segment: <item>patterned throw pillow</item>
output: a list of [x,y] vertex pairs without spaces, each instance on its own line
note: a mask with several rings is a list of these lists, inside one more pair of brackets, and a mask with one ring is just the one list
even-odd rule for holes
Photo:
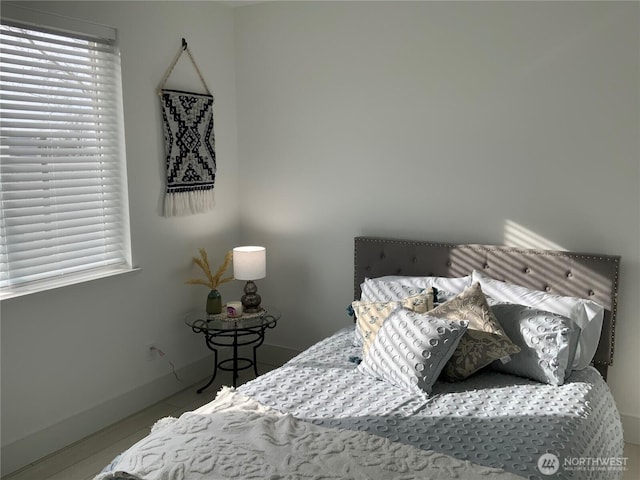
[[[423,286],[401,284],[397,282],[377,281],[370,283],[369,279],[365,281],[361,286],[361,302],[381,302],[400,301],[408,297],[416,295],[426,291]],[[364,343],[362,332],[356,325],[354,332],[353,345],[357,347],[362,347]],[[354,311],[357,320],[357,312]]]
[[521,348],[521,352],[514,355],[511,361],[504,365],[499,361],[493,363],[492,368],[498,371],[528,378],[553,385],[562,385],[572,370],[572,366],[580,334],[580,328],[568,317],[518,304],[499,304],[492,307],[492,311],[511,339]]
[[391,313],[380,329],[368,353],[358,367],[361,372],[371,375],[417,394],[429,393],[447,361],[463,336],[467,327],[467,321],[455,321],[431,317],[427,314],[420,314],[404,309],[397,309]]
[[354,301],[352,304],[357,321],[356,329],[362,338],[363,356],[366,356],[370,347],[383,323],[391,313],[393,311],[398,308],[403,308],[420,313],[424,313],[433,308],[432,296],[431,292],[427,292],[408,297],[401,301],[381,302],[370,302]]
[[475,283],[460,294],[428,312],[431,316],[453,320],[467,320],[469,323],[467,331],[444,369],[445,375],[451,380],[463,380],[498,359],[520,352],[520,348],[512,342],[502,328],[492,312],[480,287],[479,283]]

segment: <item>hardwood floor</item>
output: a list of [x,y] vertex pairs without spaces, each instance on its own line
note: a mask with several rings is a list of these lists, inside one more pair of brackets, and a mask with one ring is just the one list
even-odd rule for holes
[[[207,379],[151,406],[78,442],[40,460],[20,470],[2,478],[2,480],[91,480],[120,453],[148,434],[152,425],[161,418],[168,416],[178,416],[186,411],[192,410],[210,401],[221,386],[231,384],[229,374],[223,371],[217,380],[202,394],[198,395],[195,390],[206,383]],[[628,458],[624,480],[636,480],[640,478],[640,445],[625,444],[624,456]],[[253,378],[250,373],[241,374],[240,383]],[[260,371],[265,372],[273,367],[260,365]]]

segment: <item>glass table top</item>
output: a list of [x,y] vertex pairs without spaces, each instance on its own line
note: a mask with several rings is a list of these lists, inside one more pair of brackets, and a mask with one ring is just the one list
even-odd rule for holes
[[188,326],[208,331],[231,331],[241,329],[248,329],[277,323],[280,317],[280,312],[272,307],[263,307],[262,311],[255,313],[244,313],[241,317],[233,318],[227,317],[224,307],[222,314],[207,314],[201,311],[193,311],[186,315],[185,322]]

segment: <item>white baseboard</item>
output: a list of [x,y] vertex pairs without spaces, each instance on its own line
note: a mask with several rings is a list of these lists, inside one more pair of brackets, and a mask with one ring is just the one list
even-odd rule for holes
[[197,382],[210,375],[212,371],[212,356],[208,356],[176,371],[182,382],[178,382],[172,372],[151,382],[75,415],[40,431],[36,432],[7,445],[2,446],[0,458],[2,462],[0,475],[4,476],[57,451],[158,402]]
[[621,418],[623,426],[624,438],[625,443],[632,443],[640,446],[640,417],[635,416],[631,415],[621,414]]

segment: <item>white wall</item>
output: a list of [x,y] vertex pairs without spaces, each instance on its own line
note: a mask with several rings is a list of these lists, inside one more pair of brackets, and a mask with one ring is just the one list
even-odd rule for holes
[[[639,50],[638,3],[547,2],[287,2],[231,8],[206,2],[41,2],[41,8],[111,25],[120,29],[134,260],[141,272],[2,302],[2,438],[4,471],[25,460],[29,447],[50,448],[144,402],[178,387],[162,362],[146,362],[145,343],[154,339],[186,376],[205,354],[201,340],[186,329],[180,317],[207,293],[182,283],[191,274],[190,257],[200,245],[219,255],[238,242],[264,244],[268,249],[268,277],[258,283],[264,302],[281,308],[284,318],[268,340],[273,344],[299,350],[349,322],[344,312],[353,292],[353,236],[362,234],[454,242],[513,243],[513,227],[566,249],[623,255],[616,357],[609,384],[627,421],[640,423],[640,393],[637,381],[640,297]],[[155,89],[184,35],[216,98],[217,206],[210,214],[167,220],[158,215],[163,183],[160,111]],[[199,85],[188,64],[177,67],[174,81],[197,89]]]
[[[184,384],[176,381],[166,360],[147,361],[146,344],[155,341],[178,370],[193,365],[209,355],[204,342],[183,324],[183,314],[206,301],[206,287],[184,285],[186,279],[199,273],[190,264],[199,247],[206,247],[214,262],[221,262],[226,251],[237,244],[239,215],[236,186],[238,174],[233,11],[226,6],[199,2],[45,2],[30,5],[43,10],[114,26],[120,33],[133,260],[142,271],[2,302],[1,345],[3,472],[10,470],[79,438],[118,418],[159,400],[210,373],[209,357],[202,363],[206,371],[182,370]],[[218,168],[215,192],[216,210],[206,214],[169,219],[159,215],[164,185],[164,151],[159,100],[155,90],[179,47],[184,36],[215,98],[215,127]],[[199,80],[185,54],[169,79],[168,86],[203,91]],[[223,285],[221,293],[231,295],[235,287]]]
[[240,172],[243,184],[242,235],[266,245],[273,264],[262,292],[284,311],[276,342],[291,348],[302,348],[348,323],[344,310],[352,296],[353,237],[360,234],[452,242],[513,243],[517,230],[531,238],[528,246],[558,245],[569,250],[622,255],[616,354],[609,381],[621,413],[625,414],[626,438],[640,443],[639,321],[640,301],[640,146],[639,4],[634,2],[281,2],[239,8],[236,17],[237,79]]

